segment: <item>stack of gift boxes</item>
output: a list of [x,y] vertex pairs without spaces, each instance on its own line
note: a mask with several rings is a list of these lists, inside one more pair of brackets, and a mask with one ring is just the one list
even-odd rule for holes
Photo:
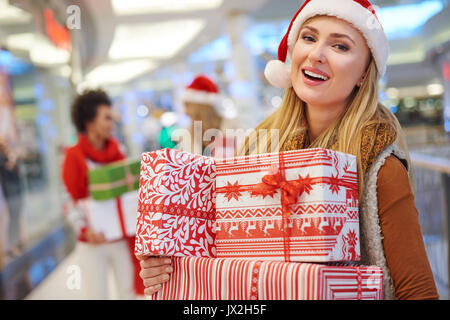
[[243,299],[302,299],[382,299],[382,269],[375,266],[357,265],[360,258],[356,160],[354,156],[325,149],[312,149],[220,159],[215,159],[171,149],[163,149],[158,151],[143,153],[141,162],[139,198],[135,253],[141,256],[152,255],[172,257],[173,270],[170,279],[152,299],[212,299],[216,300]]

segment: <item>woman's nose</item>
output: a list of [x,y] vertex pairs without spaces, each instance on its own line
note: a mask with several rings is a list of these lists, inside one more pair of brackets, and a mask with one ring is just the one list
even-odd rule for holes
[[324,63],[326,62],[326,58],[324,50],[325,50],[324,46],[318,43],[311,49],[311,50],[309,54],[309,59],[313,62],[320,63]]

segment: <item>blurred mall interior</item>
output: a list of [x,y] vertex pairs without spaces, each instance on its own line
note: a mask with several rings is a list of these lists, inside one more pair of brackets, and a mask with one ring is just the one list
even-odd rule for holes
[[[77,135],[70,117],[70,104],[75,94],[87,88],[102,87],[112,97],[114,114],[117,124],[114,134],[124,146],[128,157],[138,158],[142,152],[159,149],[165,144],[161,132],[173,125],[185,126],[189,121],[183,114],[181,98],[184,89],[196,74],[203,73],[215,80],[224,96],[222,104],[226,128],[252,128],[280,105],[283,91],[268,85],[263,73],[266,63],[276,56],[279,43],[302,0],[151,0],[0,0],[0,139],[14,141],[18,170],[1,184],[10,191],[0,195],[0,299],[83,299],[83,291],[69,289],[66,282],[76,242],[74,235],[64,218],[69,197],[61,180],[61,164],[65,148],[75,143]],[[380,101],[395,114],[405,130],[414,166],[417,187],[416,202],[428,256],[442,300],[449,298],[450,151],[450,0],[372,0],[390,41],[390,52],[387,73],[380,81]],[[7,161],[0,158],[0,166],[6,167]]]

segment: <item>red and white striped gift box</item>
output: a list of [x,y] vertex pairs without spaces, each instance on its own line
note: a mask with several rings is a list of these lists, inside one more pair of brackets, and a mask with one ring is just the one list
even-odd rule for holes
[[334,266],[323,264],[295,263],[218,258],[174,257],[172,263],[174,270],[169,281],[163,284],[161,290],[149,298],[156,300],[379,300],[383,298],[382,287],[383,273],[381,268],[372,266]]
[[355,156],[326,149],[306,149],[294,151],[255,155],[216,160],[217,171],[216,182],[216,241],[217,257],[285,261],[314,262],[343,261],[356,261],[360,260],[358,206],[357,169]]
[[211,158],[171,149],[163,149],[156,151],[143,153],[141,160],[140,181],[138,207],[139,215],[136,228],[135,254],[143,255],[215,257],[215,231],[214,227],[215,209],[215,161]]

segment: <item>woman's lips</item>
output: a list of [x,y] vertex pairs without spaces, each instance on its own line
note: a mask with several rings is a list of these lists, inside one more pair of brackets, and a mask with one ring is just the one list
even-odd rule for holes
[[323,71],[319,69],[307,66],[303,68],[302,69],[303,72],[307,72],[308,74],[317,78],[323,78],[323,80],[327,80],[331,77],[328,74]]
[[320,85],[324,83],[329,80],[311,78],[309,77],[305,74],[305,70],[302,70],[302,78],[305,84],[309,85],[310,86],[316,86]]

